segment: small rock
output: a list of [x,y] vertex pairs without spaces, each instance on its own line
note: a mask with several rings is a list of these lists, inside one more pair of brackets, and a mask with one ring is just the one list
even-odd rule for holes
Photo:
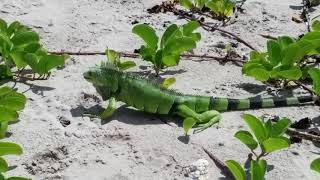
[[209,162],[207,160],[203,159],[200,159],[190,165],[186,167],[186,176],[196,180],[205,180],[209,179],[208,170]]

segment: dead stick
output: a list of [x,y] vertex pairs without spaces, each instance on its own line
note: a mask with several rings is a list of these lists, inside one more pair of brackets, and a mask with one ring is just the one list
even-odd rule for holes
[[308,140],[315,141],[316,141],[320,142],[320,136],[318,136],[313,134],[307,133],[309,132],[304,132],[298,131],[293,128],[288,128],[286,133],[290,136],[293,136]]
[[[232,61],[236,62],[245,63],[246,61],[247,60],[232,58],[227,57],[223,57],[208,55],[201,55],[187,54],[183,54],[180,56],[187,58],[201,58],[201,60],[195,60],[198,61],[207,61],[213,59],[211,60],[224,61]],[[66,55],[84,56],[103,55],[105,55],[105,52],[79,52],[61,51],[52,51],[48,53],[59,55],[68,54]],[[137,54],[133,53],[122,52],[118,52],[120,53],[122,57],[136,58],[141,57]]]
[[316,92],[312,89],[308,87],[302,83],[298,81],[293,81],[294,83],[306,90],[310,93],[312,94],[316,94]]
[[273,36],[270,35],[258,34],[264,38],[273,40],[277,40],[277,38]]
[[224,162],[223,162],[216,157],[209,151],[203,147],[202,148],[206,154],[211,158],[209,159],[212,159],[216,165],[222,172],[227,178],[231,178],[232,180],[233,176],[232,173],[230,171]]

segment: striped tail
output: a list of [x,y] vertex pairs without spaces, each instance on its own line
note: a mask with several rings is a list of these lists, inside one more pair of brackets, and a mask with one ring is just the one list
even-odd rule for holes
[[287,98],[283,97],[279,97],[263,98],[257,97],[245,99],[235,99],[225,98],[211,97],[210,100],[210,109],[213,110],[222,111],[243,110],[251,109],[268,108],[279,107],[296,106],[308,104],[318,100],[318,96],[302,96],[300,97],[289,97]]

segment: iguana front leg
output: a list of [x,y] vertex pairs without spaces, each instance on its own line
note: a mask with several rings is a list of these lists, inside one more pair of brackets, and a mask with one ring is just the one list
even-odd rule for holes
[[183,123],[183,127],[186,135],[191,128],[195,126],[198,127],[194,132],[195,133],[201,132],[202,131],[210,127],[221,120],[221,116],[219,112],[214,110],[207,111],[200,114],[189,108],[188,106],[184,105],[179,105],[177,108],[177,114],[180,116],[185,118]]
[[116,104],[116,99],[113,97],[111,97],[108,102],[109,102],[108,105],[108,106],[103,112],[101,115],[101,119],[105,120],[106,119],[112,116],[116,109],[117,109]]

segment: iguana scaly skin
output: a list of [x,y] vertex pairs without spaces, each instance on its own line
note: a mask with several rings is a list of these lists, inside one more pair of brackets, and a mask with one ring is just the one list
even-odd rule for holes
[[283,98],[276,97],[268,98],[259,98],[237,99],[204,96],[192,95],[188,95],[176,92],[172,90],[165,89],[155,83],[131,73],[120,72],[108,64],[106,64],[99,67],[93,68],[84,73],[84,78],[93,84],[104,100],[109,100],[108,108],[104,111],[101,117],[104,119],[110,117],[116,109],[116,101],[122,101],[128,105],[145,112],[165,115],[176,114],[184,118],[185,118],[183,125],[186,133],[194,126],[198,127],[195,132],[201,131],[209,127],[218,122],[221,118],[220,112],[225,111],[240,110],[264,108],[278,107],[300,105],[316,100],[316,98],[312,96],[293,97]]

